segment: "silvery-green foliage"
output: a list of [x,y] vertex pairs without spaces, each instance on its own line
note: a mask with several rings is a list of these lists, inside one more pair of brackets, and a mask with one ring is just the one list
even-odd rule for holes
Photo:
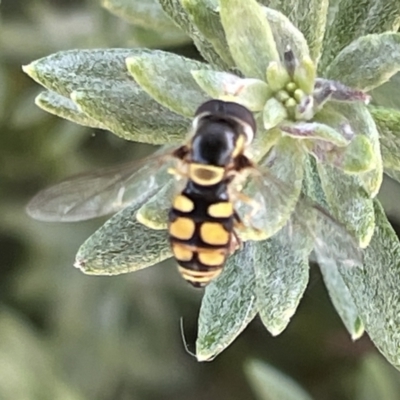
[[[206,62],[199,62],[166,52],[146,49],[108,49],[64,51],[42,58],[24,67],[25,72],[47,89],[36,100],[38,105],[49,112],[87,126],[106,128],[125,139],[154,144],[178,143],[184,136],[195,108],[203,101],[212,98],[235,101],[251,109],[257,120],[258,132],[252,152],[256,161],[262,160],[271,149],[281,155],[296,153],[296,157],[281,157],[269,172],[292,189],[274,204],[269,225],[262,237],[249,237],[242,250],[230,257],[222,275],[207,287],[200,311],[197,356],[199,360],[210,360],[226,348],[258,313],[269,332],[276,335],[283,331],[296,311],[308,279],[308,256],[313,247],[309,231],[289,243],[285,232],[299,197],[301,187],[315,200],[327,208],[355,238],[358,246],[364,249],[364,268],[347,268],[340,263],[322,264],[322,273],[334,305],[353,339],[359,338],[365,329],[378,348],[393,365],[400,369],[400,298],[396,295],[400,282],[399,242],[375,197],[379,190],[384,170],[393,177],[399,177],[400,118],[396,109],[386,108],[384,93],[376,104],[369,105],[371,89],[376,93],[393,77],[392,83],[400,91],[396,74],[400,69],[400,8],[398,0],[342,0],[330,9],[327,1],[299,1],[294,8],[291,0],[274,1],[238,0],[161,0],[157,2],[148,0],[137,15],[143,21],[158,21],[160,29],[173,23],[192,39]],[[144,201],[143,205],[134,204],[112,218],[81,246],[76,264],[86,273],[108,275],[140,269],[169,257],[164,218],[170,190],[162,189]],[[108,0],[103,3],[115,13],[133,19],[135,2]]]

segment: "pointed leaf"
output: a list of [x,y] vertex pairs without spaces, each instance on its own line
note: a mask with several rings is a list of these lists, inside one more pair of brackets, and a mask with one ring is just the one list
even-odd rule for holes
[[281,131],[277,128],[271,129],[267,131],[263,128],[263,123],[259,115],[256,119],[257,125],[257,134],[255,138],[250,147],[249,152],[251,155],[251,159],[257,163],[261,161],[264,157],[276,144],[281,137]]
[[167,30],[177,30],[177,27],[165,13],[157,0],[102,0],[102,6],[104,7],[116,15],[136,25],[162,31]]
[[155,264],[168,258],[172,255],[170,251],[167,232],[149,229],[137,221],[135,216],[138,208],[136,204],[126,208],[111,218],[99,229],[83,243],[78,252],[76,257],[75,266],[87,274],[96,275],[116,275],[124,273],[136,271]]
[[267,131],[278,126],[280,123],[288,118],[288,113],[286,107],[279,101],[274,97],[272,97],[266,101],[262,114],[263,118],[263,126]]
[[315,158],[310,155],[306,155],[304,163],[304,176],[303,181],[302,192],[311,199],[325,209],[329,209],[326,200],[322,187]]
[[144,90],[150,94],[159,103],[177,113],[185,116],[192,117],[199,105],[210,98],[199,88],[190,71],[201,69],[208,69],[208,65],[200,62],[182,57],[174,54],[161,51],[154,51],[150,53],[127,58],[127,66],[129,71]]
[[201,305],[198,326],[198,337],[196,343],[196,354],[198,361],[208,361],[214,358],[233,342],[236,338],[254,318],[257,312],[254,289],[254,265],[263,258],[263,250],[260,243],[248,242],[232,256],[228,260],[221,275],[207,286]]
[[293,80],[304,93],[311,96],[313,93],[315,84],[316,74],[316,67],[313,61],[308,56],[304,56],[300,61],[299,65],[294,69]]
[[384,167],[390,169],[400,170],[400,111],[393,109],[389,109],[381,107],[376,107],[370,106],[369,110],[373,117],[378,129],[380,136],[380,142]]
[[351,141],[346,147],[336,148],[330,148],[323,142],[315,141],[307,146],[309,150],[320,162],[328,163],[350,174],[357,174],[373,170],[377,165],[374,147],[369,138],[360,134],[355,135],[348,119],[342,114],[336,111],[332,106],[328,104],[319,112],[315,115],[314,120],[328,125],[338,130],[346,138]]
[[400,26],[400,5],[398,1],[394,0],[376,0],[370,2],[371,6],[369,10],[368,15],[364,21],[359,33],[360,36],[371,33],[382,33],[388,31],[392,31],[394,32],[398,30]]
[[325,31],[326,20],[329,2],[328,0],[299,0],[295,2],[289,1],[281,1],[281,10],[299,31],[303,33],[308,44],[311,58],[315,61],[319,59],[323,39]]
[[[265,239],[271,237],[279,231],[287,222],[291,214],[295,208],[301,191],[303,176],[303,164],[305,157],[305,153],[295,140],[289,137],[282,137],[275,145],[265,158],[259,164],[264,173],[262,176],[256,176],[251,179],[244,189],[245,194],[256,201],[260,206],[259,210],[253,215],[250,222],[252,226],[248,229],[239,232],[241,238],[256,240]],[[237,208],[238,213],[242,216],[245,221],[248,214],[248,204],[238,201]],[[257,232],[256,236],[252,237],[253,227],[262,232]]]
[[256,78],[264,80],[267,66],[270,62],[279,60],[279,56],[270,26],[267,20],[263,15],[262,7],[254,0],[249,0],[245,2],[238,0],[220,0],[220,11],[222,24],[224,28],[227,40],[232,56],[240,70],[248,77]]
[[215,50],[213,46],[193,23],[188,13],[182,5],[181,0],[158,0],[165,13],[186,33],[192,38],[196,47],[205,60],[209,62],[212,66],[223,69],[229,69],[231,66],[224,61]]
[[[281,91],[281,89],[286,89],[286,85],[291,81],[290,75],[283,64],[277,61],[271,61],[268,66],[266,72],[267,83],[273,92],[278,92],[277,95],[278,99],[283,102],[289,98],[289,96],[285,90]],[[285,97],[281,97],[283,93]]]
[[251,360],[245,367],[246,374],[256,395],[258,400],[312,400],[311,396],[292,379],[286,375],[269,365],[256,360]]
[[257,79],[243,79],[233,74],[225,72],[221,72],[210,70],[200,70],[196,71],[192,71],[192,76],[200,87],[209,95],[213,98],[217,98],[229,101],[233,101],[239,103],[254,112],[262,110],[267,100],[271,95],[271,91],[266,83]]
[[234,68],[235,65],[229,50],[219,14],[217,11],[218,5],[218,1],[208,0],[209,1],[199,0],[182,0],[181,2],[188,15],[192,22],[207,40],[211,43],[218,54],[230,68]]
[[138,87],[127,70],[125,61],[128,56],[135,54],[141,54],[148,51],[139,49],[96,49],[92,50],[78,50],[62,51],[40,59],[35,61],[30,64],[23,67],[24,72],[37,82],[50,90],[69,98],[70,93],[76,90],[89,89],[102,89],[111,88],[118,83],[129,83],[134,87]]
[[371,96],[374,104],[384,107],[391,108],[398,110],[400,110],[400,97],[398,94],[400,90],[400,73],[398,73],[391,77],[391,78],[388,82],[375,89],[371,92]]
[[319,266],[331,300],[342,321],[353,340],[359,339],[364,334],[364,327],[362,322],[358,315],[358,311],[350,292],[338,270],[330,265],[322,263]]
[[327,77],[340,80],[343,83],[361,90],[369,91],[381,85],[389,80],[391,76],[400,71],[400,34],[396,33],[384,33],[382,34],[374,34],[361,37],[353,42],[342,50],[336,57],[329,66],[326,73]]
[[344,268],[340,271],[351,294],[370,338],[391,364],[400,370],[400,299],[398,295],[398,289],[400,285],[400,269],[399,265],[400,255],[400,244],[396,234],[390,225],[379,202],[375,200],[374,204],[376,223],[375,231],[370,244],[364,252],[364,268]]
[[323,47],[324,51],[320,70],[324,71],[338,53],[354,40],[364,35],[376,33],[377,34],[389,31],[397,32],[400,24],[400,5],[398,0],[340,0],[337,11],[332,22],[328,27],[324,39]]
[[261,7],[267,19],[273,34],[273,37],[276,43],[276,47],[279,55],[282,56],[285,51],[289,48],[292,50],[296,58],[300,60],[306,57],[310,57],[308,45],[306,40],[301,30],[298,29],[298,25],[295,24],[293,20],[287,17],[288,14],[284,15],[284,14],[271,8],[265,7]]
[[379,133],[373,118],[364,104],[356,103],[350,103],[346,104],[342,103],[332,103],[332,107],[350,121],[351,128],[356,135],[365,135],[371,143],[375,159],[376,167],[368,172],[360,174],[358,177],[362,183],[363,187],[372,198],[376,196],[382,183],[383,175],[383,168],[379,137]]
[[315,83],[313,90],[313,95],[316,109],[321,109],[324,104],[329,100],[334,100],[340,102],[351,102],[360,101],[365,103],[363,104],[368,104],[371,99],[369,95],[364,92],[360,90],[349,87],[338,81],[320,78],[316,78]]
[[163,230],[167,229],[168,223],[168,215],[171,208],[172,197],[176,194],[176,183],[172,178],[165,186],[148,201],[138,210],[136,217],[142,224],[150,228],[150,229]]
[[319,140],[328,142],[335,146],[343,147],[349,144],[349,140],[340,132],[334,129],[327,125],[315,122],[299,122],[288,125],[287,123],[281,124],[280,128],[282,132],[287,135],[296,139],[304,139]]
[[332,107],[329,102],[325,107],[314,116],[313,120],[330,126],[343,134],[349,141],[354,136],[354,132],[351,126],[348,118],[347,118],[341,113],[337,111]]
[[344,148],[336,149],[326,155],[326,161],[339,168],[343,171],[349,174],[357,174],[359,175],[363,173],[368,172],[376,168],[376,156],[370,141],[366,136],[358,135],[353,138],[348,146]]
[[80,111],[76,104],[70,99],[55,92],[49,91],[42,92],[36,97],[35,102],[37,106],[50,113],[81,125],[88,126],[94,128],[107,129],[105,125],[98,121],[89,117],[89,116]]
[[262,242],[263,250],[263,258],[254,265],[256,276],[256,292],[258,312],[264,325],[273,336],[280,334],[287,326],[291,318],[295,313],[298,305],[303,295],[307,285],[309,277],[309,268],[308,257],[312,248],[312,241],[304,230],[294,224],[288,223],[286,227],[282,229],[271,238],[266,241]]
[[358,178],[356,176],[348,175],[335,168],[328,165],[318,164],[318,169],[320,176],[322,185],[330,210],[336,218],[346,226],[347,230],[357,238],[362,248],[367,247],[374,230],[374,214],[372,201],[364,190],[360,185]]
[[190,126],[190,120],[172,112],[159,104],[146,93],[140,89],[136,90],[129,85],[123,84],[118,84],[111,88],[103,90],[102,89],[82,90],[73,92],[71,96],[72,100],[77,104],[80,110],[90,117],[102,123],[105,127],[118,136],[128,140],[154,144],[176,143],[182,140],[185,136]]

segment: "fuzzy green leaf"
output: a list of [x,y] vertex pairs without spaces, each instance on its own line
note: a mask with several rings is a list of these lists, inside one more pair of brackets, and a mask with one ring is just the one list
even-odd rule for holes
[[[296,206],[301,191],[303,176],[303,170],[302,166],[305,158],[305,153],[295,140],[289,137],[282,137],[275,145],[267,157],[259,163],[260,167],[265,169],[264,171],[267,175],[262,178],[257,176],[253,177],[244,189],[244,193],[261,205],[260,210],[253,217],[250,222],[253,227],[239,232],[241,238],[259,240],[271,237],[285,225]],[[248,214],[248,204],[239,202],[237,206],[239,214],[245,216]],[[255,228],[261,231],[255,235],[252,228]]]
[[[274,61],[269,63],[266,72],[267,83],[273,92],[277,92],[285,87],[291,80],[288,72],[282,63]],[[284,99],[279,99],[282,100]]]
[[328,163],[339,168],[347,173],[354,174],[370,171],[376,167],[376,160],[375,149],[369,138],[361,134],[356,134],[354,138],[354,133],[349,120],[342,114],[336,111],[332,106],[328,104],[319,112],[315,115],[314,120],[328,125],[342,133],[346,137],[352,140],[346,147],[338,148],[334,148],[328,151],[321,150],[318,142],[310,143],[308,147],[310,152],[316,156],[321,162]]
[[70,99],[57,93],[50,91],[41,92],[36,98],[35,102],[37,106],[50,113],[60,117],[84,126],[88,126],[94,128],[107,129],[105,125],[100,122],[96,120],[91,118],[79,110],[75,103]]
[[375,89],[370,93],[374,104],[384,107],[392,108],[400,110],[400,96],[398,95],[400,91],[400,73],[398,73],[391,77],[391,78],[388,82]]
[[360,338],[364,332],[364,327],[362,322],[359,317],[357,308],[351,295],[338,269],[323,263],[319,265],[320,269],[331,300],[335,308],[343,322],[352,339],[355,340]]
[[322,110],[318,111],[318,113],[314,116],[313,120],[330,126],[335,129],[339,131],[343,130],[348,131],[352,131],[349,120],[341,113],[335,110],[331,105],[331,103],[327,103]]
[[126,61],[128,69],[140,86],[162,105],[182,115],[192,117],[200,104],[210,98],[201,90],[192,76],[191,71],[201,69],[208,69],[208,65],[200,62],[182,57],[174,54],[161,51],[152,51],[151,53],[130,57]]
[[234,68],[235,65],[228,47],[225,35],[217,9],[218,5],[218,1],[208,0],[209,1],[199,0],[181,0],[182,5],[187,12],[190,18],[193,23],[210,43],[212,44],[215,50],[230,68]]
[[277,128],[271,129],[268,131],[264,130],[262,118],[259,114],[256,119],[257,125],[257,134],[249,150],[249,152],[253,161],[258,163],[272,148],[278,141],[281,137],[281,131]]
[[332,128],[328,125],[323,124],[316,122],[300,122],[293,124],[281,124],[280,129],[287,135],[297,139],[308,139],[325,141],[331,143],[336,146],[343,147],[349,144],[349,140],[344,137],[343,134]]
[[324,35],[329,1],[327,0],[299,0],[294,3],[291,1],[283,1],[284,14],[288,17],[291,22],[303,33],[308,44],[311,58],[315,61],[319,59]]
[[364,268],[344,268],[340,270],[346,284],[350,291],[369,336],[388,361],[400,370],[400,298],[397,291],[400,286],[400,244],[396,234],[388,222],[383,209],[379,202],[375,200],[374,204],[376,224],[374,234],[370,243],[364,252]]
[[163,9],[170,18],[186,33],[193,39],[195,45],[205,60],[209,62],[212,66],[223,69],[229,69],[231,66],[224,61],[216,51],[212,45],[192,22],[188,13],[182,5],[181,0],[158,0]]
[[396,0],[375,0],[370,2],[371,6],[369,10],[368,14],[358,32],[359,36],[372,33],[382,33],[388,31],[396,32],[400,27],[400,3]]
[[168,221],[168,214],[171,208],[173,197],[176,193],[176,183],[172,178],[164,187],[140,208],[137,213],[136,218],[144,225],[152,229],[160,230],[167,229]]
[[210,70],[200,70],[196,71],[192,71],[192,76],[200,87],[209,95],[214,98],[218,98],[228,101],[233,101],[243,105],[254,112],[262,110],[266,101],[271,96],[271,91],[266,83],[257,79],[243,79],[233,74],[225,72],[221,72]]
[[365,91],[369,91],[381,85],[386,82],[395,74],[400,70],[400,34],[396,33],[384,33],[364,36],[359,38],[343,49],[336,57],[329,66],[326,73],[327,77],[339,80],[343,83],[358,89]]
[[135,216],[138,207],[136,204],[126,208],[111,218],[106,223],[84,242],[80,248],[76,257],[75,266],[87,274],[98,275],[116,275],[136,271],[155,264],[168,258],[172,255],[170,251],[167,232],[149,229],[137,221]]
[[266,101],[263,111],[262,118],[263,116],[263,126],[267,131],[273,128],[278,126],[281,122],[288,118],[288,113],[286,107],[279,101],[273,97]]
[[102,0],[102,6],[104,7],[114,14],[136,25],[161,31],[168,30],[177,30],[177,27],[165,13],[157,0]]
[[268,7],[261,7],[267,19],[275,41],[277,50],[279,55],[282,56],[289,46],[297,59],[301,60],[306,57],[310,57],[308,45],[306,40],[301,30],[298,29],[290,18],[280,12]]
[[78,50],[62,51],[37,60],[28,65],[23,67],[24,72],[28,74],[34,80],[48,89],[67,97],[75,90],[96,89],[104,89],[111,88],[118,83],[131,83],[133,86],[138,87],[127,70],[125,61],[127,57],[136,54],[146,53],[149,50],[133,49],[96,49],[92,50]]
[[337,11],[332,22],[328,27],[325,35],[323,44],[324,52],[321,60],[320,71],[324,71],[325,69],[337,55],[337,54],[354,40],[364,35],[376,33],[377,34],[389,31],[396,32],[400,25],[400,3],[396,0],[340,0]]
[[373,117],[377,126],[380,136],[380,141],[384,168],[391,169],[400,170],[400,111],[396,110],[370,106],[369,110]]
[[303,92],[309,95],[313,94],[315,82],[316,74],[316,67],[313,61],[308,57],[304,57],[296,68],[295,68],[293,76],[293,80]]
[[339,160],[335,160],[335,157],[329,160],[330,163],[338,167],[348,174],[358,174],[368,172],[376,168],[376,156],[370,141],[366,136],[361,135],[357,135],[345,149],[339,149],[343,151],[337,153]]
[[222,24],[224,28],[227,40],[232,56],[240,70],[248,77],[256,78],[264,80],[267,66],[270,62],[279,60],[279,56],[270,26],[267,20],[263,15],[262,7],[254,0],[249,0],[245,2],[240,0],[220,0],[220,11]]
[[335,168],[328,165],[318,164],[318,169],[321,179],[322,186],[330,209],[335,217],[346,226],[347,230],[356,237],[363,248],[367,246],[372,236],[374,229],[374,219],[373,202],[365,191],[361,186],[357,176],[348,175]]
[[254,318],[257,312],[254,285],[255,278],[254,267],[263,257],[264,251],[260,242],[246,242],[238,252],[229,258],[220,277],[209,284],[206,289],[201,306],[198,325],[198,337],[196,343],[196,354],[198,361],[208,361],[214,358],[233,342],[236,338]]
[[294,314],[306,288],[309,277],[309,268],[308,257],[312,247],[312,241],[304,230],[292,223],[288,223],[287,226],[282,229],[270,239],[262,243],[264,255],[262,259],[255,263],[257,308],[263,323],[269,332],[274,336],[280,334],[287,326],[291,318]]
[[319,175],[318,173],[317,162],[313,156],[307,155],[304,162],[304,176],[303,181],[302,192],[307,196],[313,201],[321,206],[325,209],[329,209],[329,208],[326,202],[325,195],[323,191]]
[[148,50],[110,49],[112,50],[78,50],[61,52],[38,60],[23,68],[30,76],[45,87],[68,98],[74,90],[74,100],[84,114],[100,123],[118,135],[126,139],[156,144],[160,144],[181,140],[189,127],[190,121],[164,108],[143,91],[126,69],[125,60],[128,56],[136,53],[143,54]]
[[181,141],[185,136],[190,125],[190,120],[176,114],[162,106],[154,100],[146,93],[140,89],[135,91],[130,85],[120,84],[111,88],[103,90],[81,90],[73,92],[71,95],[72,100],[78,105],[79,109],[91,118],[101,122],[105,127],[118,136],[127,140],[155,144],[175,143]]
[[311,396],[292,379],[286,375],[267,364],[256,360],[252,360],[246,364],[245,369],[246,374],[256,395],[257,399],[262,400],[312,400]]
[[336,103],[331,106],[350,121],[351,128],[356,135],[359,134],[365,135],[371,143],[374,155],[376,165],[375,168],[368,172],[360,174],[358,177],[364,188],[371,197],[375,197],[379,191],[383,177],[383,165],[380,147],[379,134],[374,120],[365,105],[360,103]]

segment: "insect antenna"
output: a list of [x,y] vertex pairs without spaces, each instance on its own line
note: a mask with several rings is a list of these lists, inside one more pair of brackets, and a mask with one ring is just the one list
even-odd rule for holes
[[185,351],[190,355],[195,358],[197,358],[195,353],[191,352],[189,349],[184,330],[183,319],[183,317],[181,317],[180,320],[180,328],[182,341]]

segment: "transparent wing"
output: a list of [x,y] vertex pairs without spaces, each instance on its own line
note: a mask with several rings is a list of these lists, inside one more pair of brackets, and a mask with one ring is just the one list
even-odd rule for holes
[[[246,214],[251,216],[251,225],[264,232],[265,237],[270,237],[280,230],[285,224],[294,209],[301,191],[303,178],[303,170],[297,167],[304,164],[305,151],[299,146],[294,146],[290,138],[283,138],[280,142],[276,144],[258,165],[247,170],[251,177],[243,192],[250,198],[253,199],[252,204],[243,200],[238,209],[239,214],[244,215],[246,220]],[[287,190],[283,190],[279,182],[286,186]]]
[[41,191],[27,204],[27,213],[35,219],[43,221],[57,221],[68,222],[85,220],[114,213],[124,208],[134,201],[139,203],[156,193],[165,183],[168,179],[168,168],[174,160],[172,153],[175,148],[170,146],[162,148],[150,156],[140,160],[73,176],[55,185]]
[[266,237],[270,237],[278,231],[283,228],[287,235],[286,239],[290,242],[301,231],[312,239],[312,246],[309,251],[314,250],[314,254],[318,263],[335,267],[346,267],[355,266],[362,267],[362,252],[356,240],[341,223],[331,216],[329,212],[298,191],[273,175],[267,168],[255,167],[251,175],[255,202],[259,204],[258,210],[249,220],[251,226],[266,233]]
[[330,213],[304,196],[299,201],[297,206],[290,220],[300,225],[309,235],[313,241],[313,245],[314,255],[318,263],[332,268],[343,267],[356,267],[363,268],[363,258],[362,251],[357,241],[346,229],[342,224],[329,214]]

